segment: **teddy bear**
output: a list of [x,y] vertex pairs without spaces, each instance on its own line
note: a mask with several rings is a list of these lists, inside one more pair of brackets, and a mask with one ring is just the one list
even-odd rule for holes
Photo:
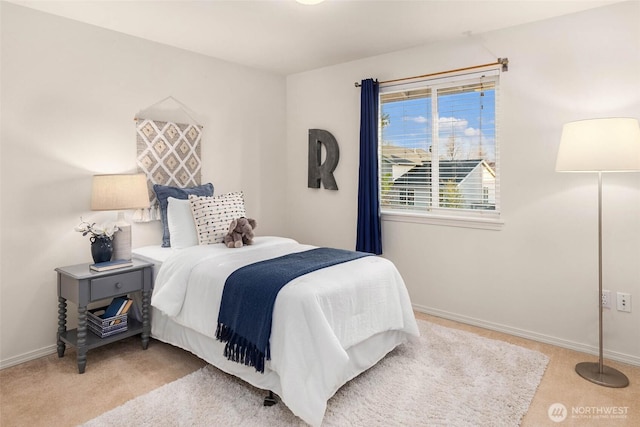
[[254,234],[253,230],[257,224],[254,219],[242,217],[231,221],[227,235],[224,237],[223,241],[226,246],[230,248],[239,248],[245,245],[251,245],[253,242]]

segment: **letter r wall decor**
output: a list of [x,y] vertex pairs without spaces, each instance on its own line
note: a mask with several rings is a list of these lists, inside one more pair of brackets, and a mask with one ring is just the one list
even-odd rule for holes
[[[334,190],[338,190],[338,186],[334,177],[333,172],[337,166],[339,159],[339,149],[338,144],[335,138],[330,132],[320,129],[309,129],[308,146],[308,188],[320,188],[321,181],[325,189]],[[322,146],[324,145],[326,152],[326,157],[324,163],[321,163],[322,159]]]

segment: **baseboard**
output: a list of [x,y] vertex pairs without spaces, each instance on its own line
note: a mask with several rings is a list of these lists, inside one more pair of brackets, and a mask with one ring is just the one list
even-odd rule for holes
[[33,351],[29,352],[0,361],[0,370],[23,363],[53,354],[57,351],[57,346],[56,344]]
[[[445,311],[429,307],[413,304],[413,309],[419,312],[455,321],[528,339],[597,356],[599,348],[555,337],[521,329]],[[52,345],[4,360],[0,360],[0,370],[13,366],[55,353],[57,350],[57,345]],[[640,357],[617,352],[604,350],[604,356],[605,358],[636,366],[640,366]]]
[[[414,304],[413,307],[415,311],[483,328],[505,333],[523,338],[556,346],[597,356],[600,350],[596,347],[530,331],[512,327],[505,325],[474,318],[433,308]],[[603,354],[606,359],[614,360],[636,366],[640,366],[640,357],[619,352],[603,350]]]

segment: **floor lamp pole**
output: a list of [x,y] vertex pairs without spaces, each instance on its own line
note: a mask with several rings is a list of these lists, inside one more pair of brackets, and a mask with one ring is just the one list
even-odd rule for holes
[[599,322],[599,374],[604,373],[603,354],[603,311],[602,302],[603,280],[602,230],[602,172],[598,170],[598,300]]
[[629,382],[628,378],[621,372],[603,364],[603,318],[602,295],[603,282],[602,264],[602,172],[598,170],[598,299],[599,321],[599,359],[598,363],[590,362],[582,362],[577,364],[575,369],[578,374],[585,379],[594,383],[604,386],[616,388],[622,388],[628,386]]

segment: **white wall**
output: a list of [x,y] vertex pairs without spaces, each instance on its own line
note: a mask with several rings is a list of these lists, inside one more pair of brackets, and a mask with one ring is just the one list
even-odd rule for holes
[[[353,249],[355,238],[360,91],[352,83],[370,77],[386,80],[489,62],[500,56],[510,58],[512,68],[502,76],[502,209],[506,224],[502,232],[388,222],[383,223],[385,256],[394,261],[404,277],[415,305],[422,310],[587,351],[596,351],[597,335],[596,177],[588,174],[560,174],[553,171],[562,124],[570,120],[619,115],[640,118],[640,31],[637,25],[640,3],[631,2],[434,46],[427,46],[294,75],[286,79],[67,20],[2,2],[0,6],[2,38],[0,184],[0,365],[4,366],[54,351],[57,314],[54,267],[90,261],[88,240],[72,230],[81,215],[98,221],[111,219],[112,214],[91,212],[88,207],[91,175],[135,170],[134,114],[170,94],[194,109],[203,125],[203,182],[213,181],[217,192],[245,190],[249,213],[259,221],[258,233],[291,235],[304,242]],[[633,293],[636,304],[631,315],[612,310],[605,313],[605,349],[614,358],[640,363],[640,174],[606,174],[604,192],[605,288]],[[309,127],[331,130],[340,145],[340,162],[335,172],[339,191],[307,189],[307,134]],[[160,242],[159,224],[133,224],[134,247]]]
[[[258,234],[284,234],[285,223],[281,213],[285,194],[280,187],[285,177],[282,156],[285,138],[285,78],[109,31],[2,2],[0,6],[2,46],[1,105],[1,158],[0,236],[1,281],[0,362],[4,367],[54,350],[57,326],[56,267],[90,261],[89,240],[73,230],[80,217],[100,222],[115,219],[115,213],[90,212],[89,205],[91,176],[96,173],[119,173],[135,171],[136,145],[134,117],[137,112],[170,95],[181,101],[197,113],[204,130],[202,144],[202,181],[214,183],[216,193],[244,190],[249,215],[258,219]],[[133,225],[133,247],[160,243],[159,223]],[[71,323],[75,321],[75,307],[70,303],[69,312]]]
[[[553,171],[563,123],[591,117],[628,116],[640,119],[640,2],[629,2],[451,42],[417,48],[289,76],[287,82],[288,226],[293,237],[309,243],[354,249],[355,244],[360,92],[353,83],[372,76],[382,81],[492,62],[498,57],[509,57],[511,69],[501,77],[501,108],[502,213],[506,224],[501,231],[494,231],[383,221],[383,255],[396,263],[408,286],[414,304],[420,310],[585,351],[596,352],[598,342],[597,279],[597,178],[595,174],[563,174]],[[604,175],[604,288],[629,292],[640,301],[640,173]],[[332,132],[340,145],[340,162],[335,172],[339,192],[306,188],[307,129],[320,128]],[[640,365],[640,303],[636,303],[632,314],[609,310],[605,312],[605,355]]]

